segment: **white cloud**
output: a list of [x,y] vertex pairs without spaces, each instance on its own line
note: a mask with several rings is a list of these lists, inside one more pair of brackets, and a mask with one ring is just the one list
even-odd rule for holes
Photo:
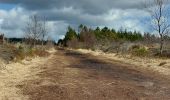
[[49,18],[48,20],[49,34],[52,39],[56,39],[63,38],[63,37],[66,32],[67,28],[69,25],[75,27],[73,28],[77,28],[79,24],[84,24],[90,27],[94,27],[98,26],[102,27],[107,26],[111,28],[114,28],[118,30],[121,26],[130,30],[135,30],[144,32],[148,29],[148,25],[143,25],[142,20],[150,15],[141,9],[134,9],[136,8],[130,9],[123,9],[113,8],[103,13],[99,14],[92,14],[85,12],[81,9],[79,9],[72,7],[55,8],[48,10],[36,10],[30,11],[32,10],[27,10],[19,6],[16,6],[16,7],[12,9],[7,11],[7,10],[0,9],[0,18],[1,32],[5,33],[6,36],[13,37],[20,37],[24,36],[24,32],[23,30],[30,15],[35,14],[46,16]]
[[[8,11],[4,10],[1,9],[0,12],[0,33],[4,33],[6,35],[4,36],[11,37],[23,37],[24,35],[24,29],[28,20],[30,15],[37,13],[38,12],[28,12],[28,11],[23,9],[19,7],[15,7],[17,8],[14,8]],[[51,37],[53,39],[57,39],[62,38],[67,29],[68,24],[63,21],[48,21],[47,26],[48,24],[49,37]]]
[[59,39],[63,38],[63,37],[67,30],[67,27],[70,25],[68,24],[63,21],[49,21],[47,25],[49,32],[49,34],[51,38],[56,40]]

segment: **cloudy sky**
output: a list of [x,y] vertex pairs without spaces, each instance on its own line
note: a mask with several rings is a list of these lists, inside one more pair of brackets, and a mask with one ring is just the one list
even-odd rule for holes
[[118,29],[121,27],[127,28],[129,30],[135,30],[143,32],[145,32],[149,31],[148,27],[146,20],[147,19],[149,15],[143,8],[143,0],[0,0],[0,33],[4,32],[6,36],[11,37],[20,37],[24,36],[23,31],[24,28],[26,23],[27,22],[30,15],[36,14],[40,16],[45,16],[48,20],[49,33],[51,38],[56,40],[63,37],[69,25],[75,28],[76,28],[81,24],[83,24],[93,28],[97,26],[103,27],[106,26],[112,28]]

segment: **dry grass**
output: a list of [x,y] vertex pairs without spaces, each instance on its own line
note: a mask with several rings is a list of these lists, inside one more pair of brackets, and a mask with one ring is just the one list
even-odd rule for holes
[[1,86],[0,93],[0,100],[26,100],[29,98],[25,96],[22,96],[20,93],[22,92],[17,88],[15,87],[17,84],[25,80],[25,79],[34,78],[34,73],[35,75],[34,71],[31,71],[32,67],[38,66],[37,67],[37,69],[39,64],[46,61],[46,59],[44,58],[36,58],[30,61],[25,61],[27,60],[22,61],[22,63],[13,63],[6,65],[5,70],[1,70],[0,73],[1,73],[0,76],[0,88]]
[[[0,100],[28,100],[28,96],[24,96],[19,88],[16,87],[17,85],[22,83],[25,80],[37,79],[38,77],[35,75],[40,71],[40,67],[41,67],[45,64],[46,64],[48,60],[51,56],[47,57],[37,57],[30,59],[32,58],[27,58],[19,62],[11,62],[10,64],[6,64],[1,60],[0,59],[0,64],[2,63],[4,65],[0,65],[3,68],[5,68],[6,69],[0,70]],[[43,55],[45,55],[41,52],[37,54]]]
[[14,50],[14,60],[15,62],[25,59],[27,57],[34,57],[38,56],[41,57],[45,57],[49,56],[49,54],[46,50],[38,48],[16,48],[18,49]]
[[[27,96],[23,96],[21,90],[20,91],[17,87],[16,89],[16,85],[20,84],[22,81],[31,79],[36,78],[35,75],[39,70],[39,67],[43,64],[45,64],[50,55],[51,51],[50,52],[40,49],[32,49],[26,46],[24,47],[12,45],[8,44],[10,45],[0,45],[0,100],[27,100],[28,98]],[[55,51],[54,49],[53,51]]]
[[6,45],[0,45],[0,59],[4,61],[3,62],[7,63],[7,64],[14,61],[15,62],[19,62],[24,59],[28,57],[32,58],[35,57],[39,56],[40,57],[45,57],[49,56],[49,52],[43,49],[39,48],[31,48],[27,45],[19,46],[17,46],[10,44]]

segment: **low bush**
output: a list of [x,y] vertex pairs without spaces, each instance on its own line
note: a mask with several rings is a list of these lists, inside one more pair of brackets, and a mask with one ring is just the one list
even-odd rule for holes
[[161,55],[159,52],[159,49],[156,54],[154,56],[162,58],[170,58],[170,50],[164,50]]
[[149,52],[146,47],[136,46],[138,45],[134,46],[133,46],[131,51],[132,53],[132,55],[137,56],[143,57],[148,56]]
[[141,46],[139,45],[134,45],[130,48],[133,50],[136,49],[140,49]]
[[35,48],[33,48],[20,46],[14,50],[14,61],[18,61],[22,60],[27,57],[33,57],[37,56],[42,57],[48,56],[50,54],[46,51],[41,49]]
[[14,61],[16,61],[23,60],[25,57],[26,56],[23,48],[22,47],[18,47],[20,48],[17,48],[13,51],[14,55],[13,59],[14,57]]
[[47,51],[39,49],[35,49],[33,53],[34,53],[35,56],[44,57],[49,56],[49,53]]

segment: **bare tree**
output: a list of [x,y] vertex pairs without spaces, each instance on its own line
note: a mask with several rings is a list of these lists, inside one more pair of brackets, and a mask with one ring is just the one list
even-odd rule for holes
[[32,46],[35,46],[37,40],[41,38],[42,36],[42,41],[43,41],[45,36],[47,35],[46,21],[44,18],[43,20],[39,17],[36,15],[32,15],[34,16],[30,16],[30,20],[28,21],[25,29],[26,37],[27,38],[29,39]]
[[42,46],[44,46],[44,40],[48,33],[47,25],[46,21],[47,21],[45,17],[44,17],[43,21],[42,25],[43,23],[42,28],[42,33],[41,34],[42,38],[41,42],[42,40]]
[[168,2],[169,4],[168,0],[153,0],[150,2],[148,1],[150,0],[146,1],[150,3],[146,3],[147,11],[150,13],[151,17],[152,26],[155,32],[156,31],[157,31],[160,37],[160,54],[164,53],[163,52],[164,41],[164,37],[166,37],[169,32],[170,28],[169,17]]

